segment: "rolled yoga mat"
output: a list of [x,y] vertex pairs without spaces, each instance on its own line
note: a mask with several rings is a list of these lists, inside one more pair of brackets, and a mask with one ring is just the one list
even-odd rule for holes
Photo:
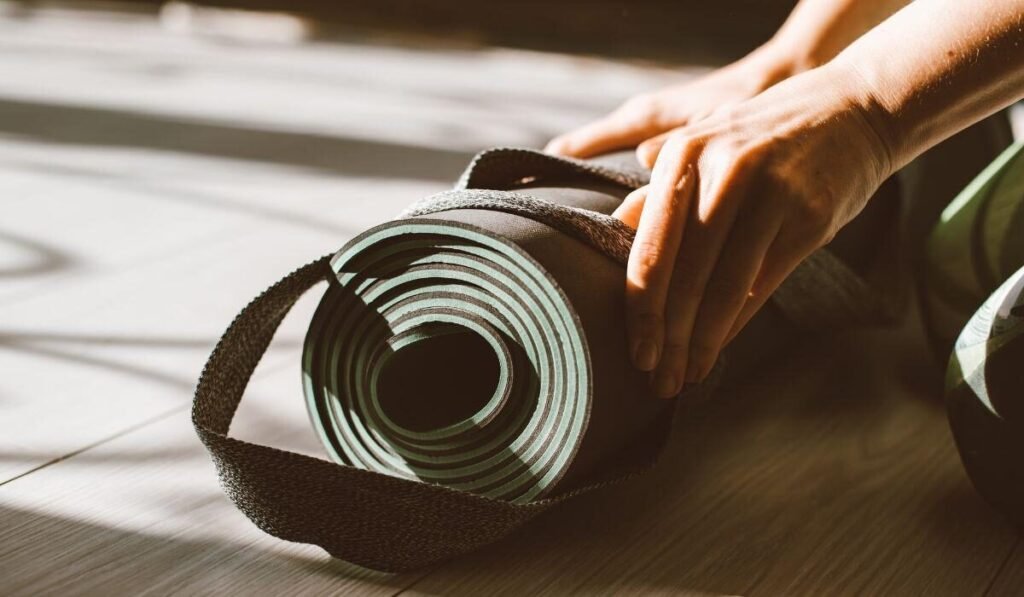
[[1024,142],[1018,142],[1008,148],[973,180],[945,209],[927,241],[924,274],[922,281],[922,313],[936,353],[944,360],[949,354],[957,335],[975,311],[999,285],[1024,264]]
[[[630,154],[591,161],[561,159],[528,150],[500,149],[483,152],[472,162],[454,190],[415,203],[397,219],[364,232],[335,253],[297,270],[267,290],[240,313],[212,354],[197,388],[193,413],[196,429],[215,461],[226,493],[256,525],[277,537],[320,545],[337,557],[378,570],[407,570],[442,560],[499,539],[553,505],[600,486],[627,478],[652,464],[667,437],[676,403],[651,397],[646,377],[630,365],[626,347],[623,300],[625,265],[634,231],[609,215],[629,191],[648,181]],[[310,325],[303,353],[303,385],[311,420],[332,462],[235,440],[226,434],[246,383],[284,314],[304,291],[326,278],[328,287]],[[879,247],[877,229],[866,242],[837,244],[843,257],[820,250],[794,272],[750,326],[778,345],[795,327],[819,331],[887,318],[893,308],[851,263],[870,263],[863,255]],[[859,221],[884,223],[887,206],[875,201]],[[757,355],[745,330],[729,352]],[[710,391],[707,385],[687,387],[681,399]]]
[[1024,266],[1002,283],[976,312],[958,337],[949,362],[946,384],[946,398],[950,423],[964,466],[975,487],[994,507],[1019,526],[1024,527]]

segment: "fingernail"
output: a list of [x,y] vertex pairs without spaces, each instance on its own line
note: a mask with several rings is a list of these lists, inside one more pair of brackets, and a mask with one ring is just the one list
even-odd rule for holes
[[673,398],[679,391],[677,378],[672,370],[664,370],[657,373],[654,383],[654,392],[660,398]]
[[641,143],[636,150],[636,156],[639,163],[650,170],[653,164],[653,160],[651,160],[651,152],[649,146],[645,143]]
[[542,152],[555,155],[561,155],[565,153],[566,149],[566,142],[560,138],[556,138],[548,143]]
[[657,364],[658,357],[656,344],[649,340],[640,340],[637,344],[634,350],[633,357],[634,363],[637,368],[643,371],[651,371]]

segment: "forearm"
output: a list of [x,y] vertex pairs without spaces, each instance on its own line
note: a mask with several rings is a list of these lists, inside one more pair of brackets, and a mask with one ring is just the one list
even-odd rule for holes
[[869,119],[889,150],[890,171],[895,171],[932,146],[1024,96],[1024,0],[916,0],[852,44],[833,61],[834,68],[850,70],[865,81],[868,97],[862,99],[868,108]]
[[855,40],[910,2],[912,0],[801,0],[772,39],[752,54],[751,60],[773,66],[773,73],[780,79],[817,67],[829,61]]

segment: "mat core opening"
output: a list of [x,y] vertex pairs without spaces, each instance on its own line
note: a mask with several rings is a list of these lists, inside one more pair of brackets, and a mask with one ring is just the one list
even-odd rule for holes
[[381,409],[395,424],[415,432],[425,432],[443,428],[463,421],[481,410],[492,397],[497,387],[499,376],[499,362],[492,346],[481,336],[461,326],[449,324],[431,324],[428,336],[403,347],[389,357],[382,369],[378,387],[378,397]]

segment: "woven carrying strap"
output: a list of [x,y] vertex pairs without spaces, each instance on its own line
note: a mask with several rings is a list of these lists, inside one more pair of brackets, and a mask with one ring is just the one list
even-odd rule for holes
[[[653,464],[670,434],[672,416],[662,418],[628,450],[629,460],[607,462],[599,476],[571,491],[531,502],[516,504],[413,480],[403,479],[235,439],[228,436],[230,425],[252,373],[286,314],[304,292],[333,275],[329,254],[294,271],[253,300],[231,323],[209,358],[196,388],[192,415],[196,430],[215,462],[223,488],[235,505],[261,529],[281,539],[319,545],[336,557],[377,570],[397,572],[425,566],[494,542],[549,508],[572,497],[638,474]],[[646,183],[645,173],[616,170],[597,163],[565,160],[526,150],[493,150],[480,154],[468,168],[455,191],[438,195],[411,207],[402,217],[459,209],[484,209],[510,212],[537,220],[583,241],[619,263],[625,264],[633,231],[607,215],[557,205],[530,197],[528,190],[507,190],[533,177],[594,178],[632,188]],[[807,276],[801,283],[823,291],[810,306],[802,297],[792,307],[778,301],[788,315],[806,325],[817,326],[874,319],[881,309],[861,279],[828,254],[792,275]],[[688,390],[694,394],[707,392],[713,383]],[[840,296],[831,296],[838,283]]]

